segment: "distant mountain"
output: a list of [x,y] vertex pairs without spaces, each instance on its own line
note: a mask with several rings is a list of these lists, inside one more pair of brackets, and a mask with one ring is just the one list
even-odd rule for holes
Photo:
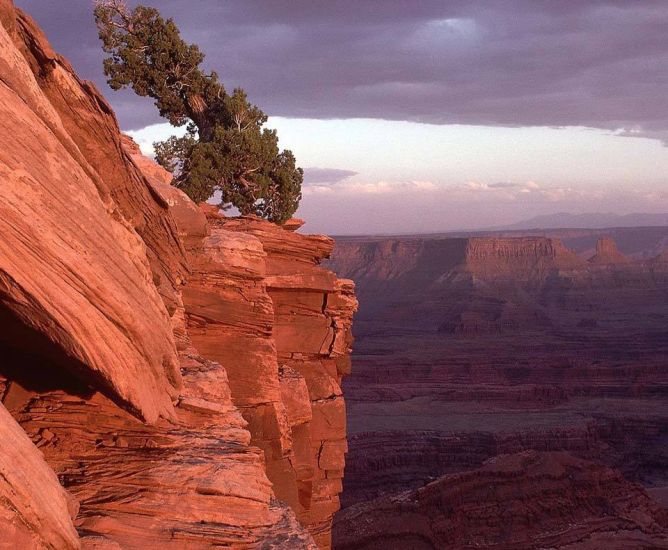
[[517,230],[540,229],[569,228],[594,228],[627,227],[668,226],[668,213],[637,213],[622,215],[611,213],[591,213],[575,214],[563,212],[559,213],[537,216],[514,224],[493,228],[497,230]]

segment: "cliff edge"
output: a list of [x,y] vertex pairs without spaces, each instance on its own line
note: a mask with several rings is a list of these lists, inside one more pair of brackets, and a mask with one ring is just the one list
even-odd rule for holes
[[92,84],[78,78],[66,60],[54,52],[35,22],[7,0],[0,0],[0,172],[3,182],[0,189],[0,426],[5,442],[0,450],[0,523],[6,529],[3,544],[24,548],[211,548],[328,548],[333,513],[337,510],[346,444],[341,378],[349,371],[352,315],[356,307],[353,285],[317,265],[332,249],[331,239],[294,233],[295,223],[279,227],[257,219],[228,219],[197,205],[166,183],[168,177],[121,134],[112,109]]

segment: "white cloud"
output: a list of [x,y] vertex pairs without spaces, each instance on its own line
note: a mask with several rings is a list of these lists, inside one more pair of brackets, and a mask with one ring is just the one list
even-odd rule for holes
[[186,132],[186,127],[175,127],[166,122],[145,127],[139,130],[129,131],[126,132],[139,146],[144,155],[153,156],[155,151],[154,150],[153,143],[157,141],[163,141],[172,135],[183,136]]
[[303,195],[328,194],[343,194],[347,195],[362,194],[399,194],[407,192],[425,192],[438,191],[440,187],[429,181],[418,181],[396,182],[382,180],[374,182],[354,181],[346,181],[338,182],[326,185],[313,185],[303,188]]
[[[557,203],[572,204],[579,201],[586,202],[603,201],[606,197],[613,198],[617,193],[610,189],[592,188],[583,189],[570,186],[546,186],[533,180],[522,182],[501,182],[491,183],[480,181],[467,181],[461,184],[443,185],[428,181],[394,181],[380,180],[374,182],[355,180],[335,183],[309,186],[303,189],[304,196],[321,197],[329,196],[333,201],[374,195],[392,198],[397,201],[406,200],[417,195],[426,197],[432,196],[434,201],[453,204],[460,204],[463,208],[467,204],[498,204],[503,203],[534,204]],[[647,192],[624,191],[623,196],[646,200],[650,197]],[[662,195],[652,194],[653,198],[666,200]]]

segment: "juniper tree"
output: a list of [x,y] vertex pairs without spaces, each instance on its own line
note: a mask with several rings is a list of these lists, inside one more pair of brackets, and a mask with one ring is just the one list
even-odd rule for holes
[[301,198],[302,170],[296,167],[294,155],[289,150],[279,151],[277,132],[264,127],[268,117],[263,111],[250,103],[243,89],[235,89],[231,95],[227,93],[216,72],[205,73],[201,66],[205,56],[196,45],[185,43],[173,19],[163,19],[157,9],[139,5],[130,11],[122,0],[96,0],[95,17],[103,49],[110,56],[104,60],[104,72],[112,89],[131,88],[139,95],[153,98],[159,113],[175,126],[188,125],[184,137],[173,137],[155,144],[156,160],[174,175],[173,183],[197,202],[206,200],[219,190],[223,207],[236,206],[242,214],[256,214],[278,223],[284,222],[295,212]]

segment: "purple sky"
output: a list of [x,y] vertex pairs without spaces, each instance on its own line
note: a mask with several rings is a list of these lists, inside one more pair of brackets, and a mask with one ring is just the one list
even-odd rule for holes
[[[292,148],[307,171],[308,183],[321,190],[307,192],[300,215],[308,216],[312,229],[343,232],[351,225],[338,222],[354,211],[383,207],[355,230],[375,232],[412,229],[395,223],[397,211],[407,218],[425,208],[409,198],[412,181],[430,182],[419,191],[435,190],[444,206],[413,226],[415,230],[457,228],[466,220],[480,226],[512,221],[546,211],[589,210],[668,209],[664,174],[668,168],[668,148],[660,148],[657,141],[620,136],[668,139],[668,3],[664,0],[484,0],[422,1],[169,0],[145,1],[175,19],[186,39],[198,43],[207,55],[206,65],[217,70],[228,89],[241,84],[256,102],[275,119],[284,145]],[[69,58],[82,76],[96,82],[114,105],[124,130],[138,130],[160,121],[151,101],[126,93],[113,93],[106,87],[101,69],[102,54],[92,20],[90,0],[14,0],[39,21],[57,50]],[[474,188],[500,191],[502,182],[526,191],[528,181],[543,189],[575,189],[566,199],[501,205],[499,196],[487,195],[485,209],[479,209],[480,197],[470,200],[470,216],[457,220],[448,209],[453,193]],[[406,134],[405,155],[416,157],[413,173],[394,142]],[[381,201],[369,196],[370,185],[392,187]],[[348,128],[356,134],[348,141],[338,119],[352,120]],[[361,142],[375,163],[357,157]],[[541,127],[542,152],[536,148],[536,134],[530,127]],[[165,128],[148,131],[147,137],[163,136]],[[458,195],[457,213],[469,204]],[[582,127],[597,129],[581,140]],[[345,143],[355,143],[346,155]],[[558,155],[561,164],[555,167],[553,156]],[[568,144],[583,142],[578,150]]]

